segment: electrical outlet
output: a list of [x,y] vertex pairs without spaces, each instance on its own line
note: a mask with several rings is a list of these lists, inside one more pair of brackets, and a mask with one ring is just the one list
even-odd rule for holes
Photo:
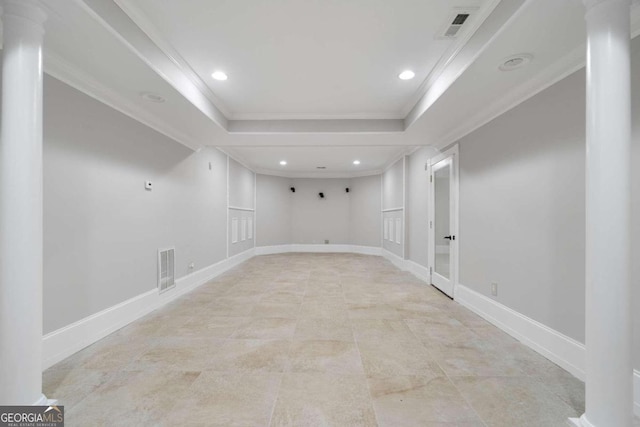
[[327,239],[325,239],[324,242],[325,244],[329,244],[329,240]]
[[496,282],[492,282],[491,285],[491,292],[492,296],[497,296],[498,294],[498,284]]

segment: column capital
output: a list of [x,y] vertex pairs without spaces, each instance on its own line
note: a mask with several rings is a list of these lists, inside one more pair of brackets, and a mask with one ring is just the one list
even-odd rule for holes
[[39,26],[43,25],[47,18],[47,14],[38,1],[34,0],[0,0],[0,5],[2,8],[1,12],[4,20],[8,17],[14,17],[28,21]]

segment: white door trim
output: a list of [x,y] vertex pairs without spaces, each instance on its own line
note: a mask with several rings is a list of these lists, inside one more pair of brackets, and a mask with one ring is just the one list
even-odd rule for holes
[[435,272],[435,238],[433,226],[435,214],[434,204],[435,193],[433,190],[433,166],[446,158],[451,157],[451,192],[450,196],[451,222],[450,226],[451,232],[455,237],[451,242],[450,279],[451,287],[449,296],[454,299],[456,287],[459,281],[459,243],[460,239],[459,230],[459,150],[458,143],[447,150],[429,160],[428,165],[429,189],[429,240],[428,244],[429,252],[429,265],[431,273],[431,282],[433,285],[433,272]]

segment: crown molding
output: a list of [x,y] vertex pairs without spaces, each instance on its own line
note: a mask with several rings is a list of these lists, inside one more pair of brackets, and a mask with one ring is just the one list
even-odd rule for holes
[[360,119],[335,119],[333,120],[231,120],[228,124],[228,132],[238,134],[293,133],[400,133],[405,131],[403,119],[368,120]]
[[573,73],[584,67],[586,47],[582,45],[560,60],[544,69],[530,79],[512,89],[503,96],[479,110],[477,114],[469,118],[465,122],[442,137],[433,145],[440,150],[455,142],[510,110]]
[[479,8],[459,8],[465,10],[476,9],[477,13],[472,19],[467,28],[463,28],[462,33],[449,48],[448,48],[425,78],[409,100],[401,110],[401,115],[404,120],[433,85],[437,80],[445,71],[454,58],[458,56],[465,46],[484,22],[494,10],[501,0],[489,0],[486,4]]
[[437,76],[433,76],[430,84],[424,94],[413,107],[405,119],[405,128],[409,128],[414,123],[434,104],[504,30],[516,18],[521,14],[527,4],[535,0],[496,0],[491,3],[494,7],[488,15],[466,42],[448,62]]
[[[567,55],[550,65],[534,76],[508,92],[502,97],[497,99],[492,103],[483,107],[477,114],[469,118],[459,126],[437,140],[433,147],[441,149],[455,142],[527,100],[577,71],[585,67],[586,59],[586,44],[575,49]],[[632,19],[631,38],[640,37],[640,7],[632,10],[631,19]]]
[[197,87],[221,112],[227,119],[231,118],[233,114],[220,98],[218,98],[208,85],[202,79],[191,66],[179,53],[161,34],[157,27],[150,22],[135,3],[129,0],[113,0],[122,10],[147,36],[165,55],[177,65],[180,69]]
[[145,109],[133,103],[113,90],[107,87],[72,65],[50,50],[46,50],[44,54],[44,69],[47,74],[89,96],[170,138],[195,151],[201,148],[203,144],[193,138],[173,127],[168,125],[166,121],[159,118]]
[[276,176],[278,177],[294,179],[299,178],[322,179],[348,179],[379,175],[385,172],[381,169],[377,169],[366,171],[350,173],[348,172],[286,172],[271,170],[270,169],[256,168],[255,173],[263,175]]
[[274,121],[297,120],[403,120],[405,115],[399,112],[379,113],[369,113],[363,112],[361,113],[329,114],[303,113],[233,113],[228,118],[232,121]]
[[115,2],[96,0],[72,0],[91,18],[109,32],[146,64],[158,75],[176,90],[206,116],[226,131],[228,124],[228,120],[225,114],[204,94],[199,85],[195,83],[178,61],[167,55]]

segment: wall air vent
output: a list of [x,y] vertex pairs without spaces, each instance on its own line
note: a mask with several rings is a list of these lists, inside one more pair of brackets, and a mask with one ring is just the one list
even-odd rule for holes
[[162,249],[158,251],[158,288],[160,293],[162,293],[174,287],[175,287],[175,248],[170,248],[168,249]]
[[443,29],[439,34],[439,38],[445,39],[449,39],[456,38],[464,25],[468,21],[474,10],[468,9],[463,10],[455,9],[448,19],[446,24]]
[[326,169],[326,166],[318,166],[315,168],[320,169]]

